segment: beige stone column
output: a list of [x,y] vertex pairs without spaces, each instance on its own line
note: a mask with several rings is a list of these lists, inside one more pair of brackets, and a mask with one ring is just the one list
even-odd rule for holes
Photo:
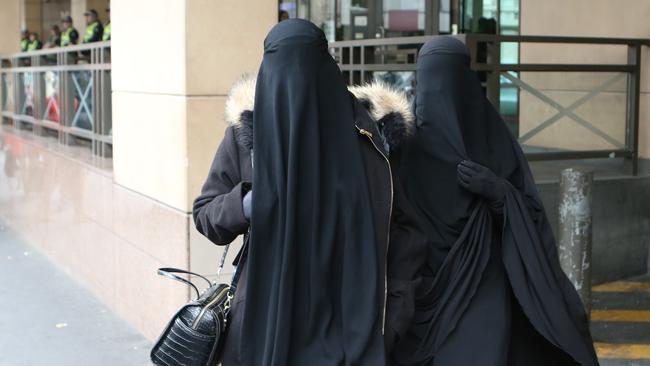
[[0,54],[19,52],[20,48],[21,14],[21,0],[0,0]]
[[[277,18],[276,3],[263,0],[243,2],[236,0],[143,0],[135,2],[128,0],[112,0],[111,5],[113,30],[112,43],[114,162],[114,178],[117,183],[160,202],[187,215],[189,226],[193,227],[190,215],[192,201],[196,197],[205,178],[212,158],[226,127],[223,116],[225,98],[232,83],[242,72],[256,72],[263,52],[263,39]],[[214,273],[217,254],[213,247],[204,241],[195,233],[191,233],[193,245],[189,247],[191,267],[198,271]]]

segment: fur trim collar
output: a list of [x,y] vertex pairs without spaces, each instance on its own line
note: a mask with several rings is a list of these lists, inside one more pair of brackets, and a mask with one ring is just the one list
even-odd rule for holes
[[251,112],[253,111],[254,103],[256,80],[256,75],[250,74],[244,74],[234,83],[227,97],[225,105],[225,119],[228,124],[237,128],[242,123],[241,119],[242,113],[247,111]]
[[252,124],[256,82],[257,77],[253,74],[244,74],[234,83],[228,95],[225,105],[225,119],[227,123],[235,128],[235,136],[242,149],[247,150],[252,149],[253,143]]
[[[361,102],[376,122],[383,138],[392,150],[397,149],[408,137],[414,133],[415,125],[409,102],[405,94],[383,83],[375,82],[366,85],[349,87],[350,92]],[[252,127],[256,80],[256,74],[244,74],[235,82],[228,95],[225,105],[225,120],[229,125],[234,127],[237,140],[243,149],[252,149]]]
[[367,109],[376,122],[385,140],[392,150],[397,149],[407,138],[413,134],[415,129],[414,118],[410,104],[405,94],[381,82],[375,82],[359,86],[352,86],[349,89],[354,95]]

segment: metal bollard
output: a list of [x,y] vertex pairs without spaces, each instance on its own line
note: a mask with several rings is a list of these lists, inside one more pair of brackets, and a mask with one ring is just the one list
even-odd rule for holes
[[592,240],[592,213],[591,209],[593,178],[593,172],[586,172],[573,169],[566,169],[561,172],[560,187],[559,222],[559,255],[561,267],[577,290],[589,315],[591,310],[591,268]]

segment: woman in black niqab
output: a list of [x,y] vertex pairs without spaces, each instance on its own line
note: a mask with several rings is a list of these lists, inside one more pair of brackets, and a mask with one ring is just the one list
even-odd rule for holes
[[422,272],[422,286],[418,289],[415,319],[406,337],[399,342],[395,357],[399,365],[471,366],[538,365],[598,365],[585,312],[576,292],[560,268],[554,239],[530,171],[520,147],[482,91],[478,77],[470,68],[470,53],[461,42],[451,37],[437,37],[423,46],[418,59],[415,109],[417,122],[417,132],[404,151],[399,174],[407,197],[417,212],[428,239],[428,262]]
[[322,31],[307,21],[294,19],[281,22],[272,29],[264,43],[264,55],[257,79],[253,122],[254,160],[252,214],[247,269],[248,282],[242,329],[242,364],[251,366],[270,365],[380,365],[385,364],[382,331],[383,282],[380,263],[383,258],[375,239],[368,185],[353,116],[352,101],[336,64],[328,52],[327,42]]

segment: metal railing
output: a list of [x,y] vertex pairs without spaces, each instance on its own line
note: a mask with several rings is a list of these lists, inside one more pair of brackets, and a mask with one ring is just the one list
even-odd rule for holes
[[[641,63],[641,47],[650,45],[650,40],[640,39],[531,36],[505,36],[468,34],[455,36],[469,46],[472,58],[472,68],[479,74],[487,96],[504,118],[518,138],[529,160],[583,159],[621,157],[630,160],[632,173],[636,175],[638,171],[638,142]],[[397,79],[405,91],[414,94],[414,78],[419,48],[435,36],[411,37],[331,42],[330,49],[350,85],[370,81],[379,74],[391,81]],[[531,44],[545,44],[544,47],[562,47],[569,44],[578,47],[593,47],[585,52],[594,52],[594,47],[623,47],[627,50],[618,50],[627,61],[623,63],[587,63],[567,61],[560,62],[522,63],[518,61]],[[611,105],[620,114],[605,121],[596,109],[606,93],[617,101]],[[517,62],[504,62],[501,51],[504,45],[516,45]],[[590,135],[591,143],[568,139],[563,133],[578,135],[581,130]],[[504,115],[505,105],[501,105],[505,94],[511,95],[515,102],[508,116]],[[585,83],[586,78],[592,86],[588,89],[569,90],[568,86]],[[544,79],[556,80],[563,88],[557,88]],[[580,110],[588,109],[586,118]]]
[[3,124],[10,124],[19,129],[31,129],[35,133],[45,135],[56,135],[60,143],[89,145],[95,154],[106,157],[112,155],[111,85],[110,41],[27,52],[0,56],[0,110]]

